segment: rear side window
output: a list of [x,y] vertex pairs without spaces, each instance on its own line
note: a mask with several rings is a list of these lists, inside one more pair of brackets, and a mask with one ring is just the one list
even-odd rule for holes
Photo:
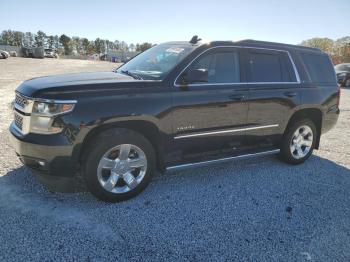
[[293,69],[290,61],[287,54],[284,52],[279,52],[254,50],[248,52],[248,82],[296,82],[295,73],[293,77]]
[[332,82],[334,83],[336,81],[335,76],[333,65],[332,65],[328,56],[324,54],[302,53],[301,52],[301,56],[303,61],[306,68],[307,73],[311,82],[322,83],[327,83]]

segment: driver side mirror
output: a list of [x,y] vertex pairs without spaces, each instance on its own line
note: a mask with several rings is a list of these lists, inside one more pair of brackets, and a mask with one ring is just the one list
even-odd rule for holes
[[207,83],[208,81],[208,70],[206,69],[194,69],[187,72],[187,73],[183,75],[183,84],[200,83]]

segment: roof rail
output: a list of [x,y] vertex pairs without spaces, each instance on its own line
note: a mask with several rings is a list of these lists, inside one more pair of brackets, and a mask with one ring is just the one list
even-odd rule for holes
[[239,43],[256,44],[266,45],[273,46],[283,46],[293,48],[298,48],[312,50],[317,51],[321,51],[320,49],[311,47],[308,47],[300,45],[294,45],[282,43],[271,42],[267,41],[262,41],[250,39],[248,39],[244,40],[236,41]]

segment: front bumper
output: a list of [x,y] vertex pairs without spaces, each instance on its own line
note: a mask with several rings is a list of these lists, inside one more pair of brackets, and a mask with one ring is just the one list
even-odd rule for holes
[[63,134],[47,135],[23,135],[19,132],[14,123],[10,125],[11,140],[16,152],[20,159],[25,165],[46,175],[64,177],[70,177],[74,176],[77,170],[77,164],[72,157],[73,146],[69,144]]

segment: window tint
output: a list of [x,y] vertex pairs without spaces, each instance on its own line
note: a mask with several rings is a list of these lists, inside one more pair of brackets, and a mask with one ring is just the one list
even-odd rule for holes
[[306,68],[308,75],[312,82],[320,82],[318,83],[327,82],[334,82],[336,81],[335,76],[334,69],[327,55],[322,54],[302,53],[301,52],[302,59]]
[[239,61],[239,57],[237,52],[215,52],[217,53],[205,54],[199,58],[190,66],[189,70],[198,69],[204,69],[208,70],[208,83],[236,83],[240,81]]
[[259,52],[250,51],[248,54],[249,81],[250,82],[294,82],[296,81],[292,66],[287,54],[281,52],[277,53],[273,52]]

